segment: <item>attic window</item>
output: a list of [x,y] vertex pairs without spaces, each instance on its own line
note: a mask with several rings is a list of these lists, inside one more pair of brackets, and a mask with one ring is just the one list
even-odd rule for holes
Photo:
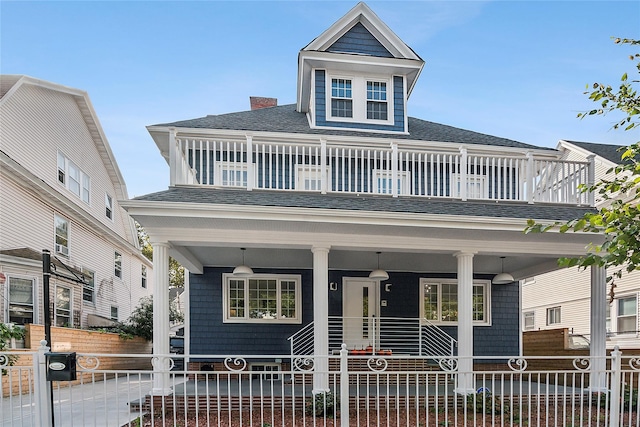
[[380,120],[388,120],[387,90],[386,82],[372,81],[367,81],[367,119]]
[[326,116],[329,121],[389,125],[393,125],[393,108],[391,100],[393,100],[393,86],[390,79],[376,76],[354,76],[332,75],[326,81]]
[[350,79],[332,78],[331,97],[331,117],[346,117],[350,118],[353,117],[352,92],[352,82]]

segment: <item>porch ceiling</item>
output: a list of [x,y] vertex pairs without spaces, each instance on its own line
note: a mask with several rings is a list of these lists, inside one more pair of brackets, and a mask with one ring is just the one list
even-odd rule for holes
[[594,234],[560,233],[523,234],[526,218],[468,215],[463,213],[442,215],[420,212],[379,212],[363,210],[308,208],[285,206],[259,206],[236,204],[171,202],[151,200],[130,200],[122,203],[132,216],[143,225],[153,241],[169,242],[172,248],[171,255],[192,271],[197,272],[206,266],[228,267],[237,265],[241,259],[239,248],[246,247],[245,262],[253,268],[313,268],[312,246],[330,247],[329,268],[367,271],[376,267],[375,251],[381,251],[381,266],[389,271],[404,271],[450,273],[457,270],[456,251],[474,252],[474,273],[498,274],[501,269],[500,256],[505,256],[505,269],[520,279],[556,269],[558,257],[579,255],[585,252],[587,245],[600,237]]

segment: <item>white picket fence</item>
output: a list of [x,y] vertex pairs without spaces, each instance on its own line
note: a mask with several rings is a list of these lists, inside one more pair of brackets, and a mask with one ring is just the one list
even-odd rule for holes
[[[45,346],[35,352],[22,352],[11,366],[7,360],[13,353],[0,353],[3,393],[0,417],[2,426],[273,426],[572,426],[639,427],[640,357],[626,357],[616,349],[605,361],[582,357],[569,359],[558,357],[474,357],[473,393],[462,394],[457,391],[462,373],[458,372],[459,359],[455,357],[438,358],[368,355],[353,356],[343,347],[339,355],[328,356],[328,371],[320,372],[314,369],[317,359],[313,355],[293,358],[289,355],[233,356],[209,355],[188,356],[188,371],[157,371],[152,366],[173,366],[165,360],[179,356],[77,354],[77,380],[71,383],[63,381],[46,382]],[[149,370],[103,369],[113,357],[147,360]],[[170,393],[150,395],[150,391],[158,386],[161,377]],[[327,386],[324,390],[313,389],[318,380]],[[604,366],[603,371],[594,371],[594,366]]]

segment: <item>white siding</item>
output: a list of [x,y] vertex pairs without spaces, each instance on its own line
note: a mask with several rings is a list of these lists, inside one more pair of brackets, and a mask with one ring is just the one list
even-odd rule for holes
[[[84,267],[95,271],[96,304],[82,303],[82,288],[73,290],[73,309],[83,311],[82,324],[85,325],[87,313],[95,313],[109,318],[111,305],[118,306],[120,321],[127,318],[141,296],[152,294],[152,267],[148,262],[147,289],[141,288],[141,263],[146,262],[137,247],[131,229],[130,218],[118,203],[120,184],[112,180],[114,173],[100,156],[108,142],[94,138],[78,103],[84,97],[31,84],[22,84],[11,96],[3,98],[0,110],[2,141],[2,150],[14,161],[47,184],[53,197],[43,197],[30,187],[27,179],[11,177],[0,170],[0,188],[2,192],[0,203],[0,250],[27,248],[36,250],[49,249],[54,256],[54,215],[58,214],[69,220],[69,257],[60,259],[78,269]],[[57,181],[57,154],[59,150],[91,178],[90,204],[86,203]],[[114,251],[121,253],[123,258],[123,279],[114,278]],[[114,204],[114,221],[109,220],[105,213],[105,192],[112,197]],[[81,215],[75,213],[68,206],[74,206],[88,213],[93,219],[88,221]],[[41,268],[23,272],[41,278]],[[11,270],[14,266],[0,264],[0,270]],[[3,321],[6,311],[4,306],[1,312]]]

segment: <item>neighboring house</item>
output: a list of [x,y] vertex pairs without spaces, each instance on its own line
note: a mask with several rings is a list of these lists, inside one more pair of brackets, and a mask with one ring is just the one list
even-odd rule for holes
[[[590,273],[573,268],[560,270],[550,273],[529,278],[523,282],[522,311],[524,331],[560,328],[568,328],[574,334],[589,335],[591,314],[590,309]],[[614,290],[609,289],[606,307],[607,347],[612,348],[617,345],[621,348],[640,348],[640,305],[638,300],[640,293],[640,272],[631,272],[616,280]],[[595,166],[595,180],[609,178],[607,171],[621,163],[621,146],[569,141],[559,141],[558,148],[567,159],[584,161],[593,155]],[[596,205],[605,202],[596,200]]]
[[[249,354],[305,356],[335,354],[343,341],[350,350],[382,351],[386,354],[460,355],[459,372],[472,372],[472,356],[518,355],[520,351],[520,279],[557,269],[556,258],[581,254],[596,235],[548,233],[529,235],[523,233],[528,218],[552,222],[573,219],[592,209],[590,196],[579,194],[575,185],[589,182],[592,163],[564,161],[562,152],[410,117],[408,101],[425,62],[399,38],[362,2],[299,52],[298,61],[297,104],[277,106],[273,98],[252,98],[253,110],[148,126],[148,130],[170,167],[170,189],[123,202],[123,207],[147,229],[153,245],[157,288],[153,298],[166,298],[168,258],[172,255],[190,272],[186,281],[186,352],[192,360],[210,360],[212,355]],[[314,388],[327,390],[326,359],[316,358]],[[169,353],[168,329],[154,329],[154,353]],[[170,393],[165,377],[155,377],[154,394]],[[474,391],[471,375],[462,375],[457,387],[464,392]],[[602,275],[594,275],[597,289],[604,289]],[[159,325],[167,324],[168,312],[161,312]]]
[[42,249],[50,250],[56,273],[86,278],[85,284],[52,276],[50,283],[51,325],[81,328],[109,324],[111,320],[125,321],[141,296],[153,294],[152,265],[141,253],[133,220],[120,206],[120,200],[127,199],[126,187],[110,147],[86,92],[22,75],[1,75],[0,80],[0,236],[0,321],[18,324],[44,324]]

